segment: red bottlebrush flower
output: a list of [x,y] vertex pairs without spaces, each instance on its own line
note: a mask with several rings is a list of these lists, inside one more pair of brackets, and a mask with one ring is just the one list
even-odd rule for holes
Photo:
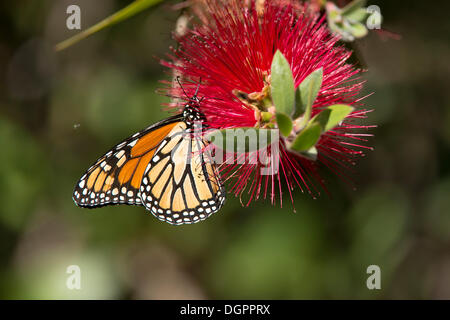
[[[337,127],[321,135],[316,147],[318,153],[315,162],[287,149],[285,140],[281,139],[279,147],[280,153],[279,170],[271,175],[260,175],[260,164],[224,164],[221,169],[222,176],[229,181],[230,191],[237,196],[247,191],[249,195],[247,205],[254,199],[270,197],[273,203],[278,192],[282,201],[282,185],[287,184],[289,195],[293,199],[292,191],[295,186],[314,195],[320,193],[318,185],[327,190],[317,170],[320,163],[348,181],[343,169],[354,163],[354,157],[363,154],[365,137],[370,134],[356,133],[355,129],[365,129],[369,127],[355,124],[355,120],[366,116],[367,110],[361,108],[359,94],[363,83],[356,78],[360,71],[346,62],[351,55],[350,51],[337,44],[339,38],[329,32],[324,18],[296,2],[288,0],[266,1],[261,11],[261,1],[248,1],[246,6],[243,1],[232,0],[228,1],[206,1],[204,15],[199,23],[183,37],[178,38],[179,48],[170,57],[171,61],[162,63],[182,75],[188,95],[192,95],[200,81],[199,96],[204,98],[200,106],[210,127],[221,129],[225,128],[258,127],[261,113],[257,102],[266,96],[274,54],[278,49],[285,56],[291,67],[296,88],[313,71],[323,67],[323,82],[312,110],[312,116],[320,112],[322,108],[335,104],[347,104],[356,108]],[[180,88],[170,88],[170,93],[178,98],[185,98]]]

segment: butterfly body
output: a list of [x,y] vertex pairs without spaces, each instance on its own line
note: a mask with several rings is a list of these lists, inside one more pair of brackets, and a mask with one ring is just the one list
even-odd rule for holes
[[221,208],[225,200],[225,193],[216,166],[204,151],[208,143],[203,138],[202,124],[206,119],[197,106],[200,102],[194,95],[185,106],[182,113],[155,124],[133,135],[114,147],[102,157],[95,162],[80,179],[74,190],[73,199],[78,206],[90,208],[119,204],[142,205],[160,220],[176,225],[194,223],[205,219]]

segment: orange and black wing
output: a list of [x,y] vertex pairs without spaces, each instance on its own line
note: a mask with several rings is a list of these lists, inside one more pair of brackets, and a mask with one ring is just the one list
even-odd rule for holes
[[145,170],[140,189],[140,194],[143,204],[156,217],[161,220],[175,225],[196,223],[207,218],[221,208],[225,200],[225,191],[223,187],[215,164],[204,150],[207,143],[203,138],[192,132],[185,122],[179,122],[159,146],[152,159]]
[[177,124],[181,121],[181,116],[174,116],[149,127],[133,135],[114,147],[108,152],[94,163],[80,179],[75,188],[73,195],[73,199],[78,206],[92,208],[112,204],[121,204],[142,205],[141,197],[139,192],[142,179],[146,168],[160,144]]

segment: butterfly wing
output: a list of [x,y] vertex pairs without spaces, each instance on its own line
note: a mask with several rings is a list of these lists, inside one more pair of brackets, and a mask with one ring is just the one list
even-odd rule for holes
[[140,194],[143,204],[156,217],[171,224],[190,224],[206,219],[221,208],[225,199],[225,195],[216,166],[203,150],[206,144],[202,137],[188,132],[186,122],[180,122],[173,128],[171,132],[160,145],[146,168],[140,188]]
[[175,116],[155,124],[131,136],[114,147],[108,152],[94,163],[80,179],[75,188],[73,195],[73,199],[78,206],[92,208],[111,204],[121,204],[142,205],[139,190],[142,178],[145,170],[152,157],[160,144],[177,124],[180,122],[180,116]]

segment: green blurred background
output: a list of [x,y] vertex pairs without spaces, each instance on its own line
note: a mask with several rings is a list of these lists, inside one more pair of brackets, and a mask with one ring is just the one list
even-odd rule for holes
[[[0,262],[0,298],[62,299],[83,298],[179,299],[237,299],[241,298],[274,299],[311,299],[450,298],[450,173],[449,36],[448,1],[368,1],[380,5],[384,19],[383,27],[402,35],[402,40],[385,39],[374,32],[357,43],[357,56],[369,69],[364,94],[375,92],[365,103],[375,109],[366,123],[379,125],[369,143],[376,148],[359,161],[352,176],[356,182],[356,190],[324,171],[332,196],[323,195],[316,200],[299,192],[295,193],[296,214],[289,205],[282,209],[261,201],[242,209],[238,200],[230,197],[222,210],[211,218],[196,225],[173,227],[148,215],[142,207],[120,206],[89,210],[77,208],[71,198],[74,185],[86,168],[108,148],[132,133],[168,115],[159,108],[168,99],[155,93],[161,79],[170,79],[170,74],[157,62],[174,43],[170,36],[178,14],[169,7],[175,2],[166,2],[107,30],[101,32],[60,53],[54,53],[51,46],[77,32],[66,30],[66,6],[77,3],[81,8],[83,30],[124,6],[130,1],[22,0],[0,4]],[[371,263],[381,267],[381,290],[368,290],[366,269]],[[77,264],[81,269],[81,290],[68,290],[66,267]]]

